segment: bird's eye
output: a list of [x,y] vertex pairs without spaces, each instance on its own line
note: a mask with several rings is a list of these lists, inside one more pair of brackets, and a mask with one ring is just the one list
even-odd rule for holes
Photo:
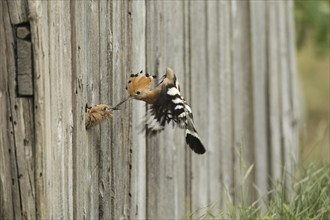
[[139,95],[140,93],[140,91],[137,91],[136,94]]
[[106,111],[107,109],[107,107],[103,107],[105,108],[102,110]]

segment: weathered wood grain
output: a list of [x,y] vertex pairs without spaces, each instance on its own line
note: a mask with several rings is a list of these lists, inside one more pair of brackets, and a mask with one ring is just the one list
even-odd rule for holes
[[190,102],[194,115],[194,120],[201,139],[207,150],[205,155],[198,155],[191,153],[191,204],[192,211],[204,208],[208,205],[208,191],[207,187],[208,177],[208,150],[209,146],[208,139],[208,116],[205,112],[209,105],[209,99],[205,97],[208,89],[208,73],[209,75],[207,64],[207,41],[206,37],[207,27],[206,13],[207,1],[195,1],[190,3],[189,7],[190,29],[190,46],[190,85]]
[[[7,59],[4,60],[4,64],[3,74],[7,75],[4,82],[8,106],[7,107],[8,113],[6,118],[8,121],[7,125],[10,142],[5,145],[4,152],[9,153],[11,172],[11,179],[13,187],[12,196],[14,210],[13,211],[14,218],[26,218],[30,219],[36,217],[35,200],[34,175],[34,154],[33,150],[34,140],[34,131],[32,105],[32,100],[27,98],[23,99],[18,98],[16,92],[16,74],[17,68],[15,60],[15,53],[13,45],[15,44],[12,33],[12,26],[9,20],[8,11],[4,11],[3,19],[4,33],[4,37],[2,43]],[[2,4],[5,6],[6,2]]]
[[[8,63],[4,60],[0,58],[0,104],[1,108],[0,115],[0,219],[8,219],[21,218],[20,214],[21,212],[19,202],[20,202],[16,192],[18,192],[17,175],[13,175],[17,173],[16,166],[13,166],[15,159],[13,155],[15,151],[12,125],[13,123],[10,111],[11,111],[10,101],[8,91]],[[5,58],[8,45],[9,47],[10,40],[6,30],[10,25],[8,17],[7,3],[1,0],[0,5],[0,56]]]
[[73,208],[73,217],[79,219],[87,218],[86,216],[89,211],[86,206],[93,208],[86,204],[89,186],[88,175],[90,174],[90,170],[88,170],[86,161],[88,158],[89,150],[87,142],[88,142],[88,138],[87,133],[84,128],[85,121],[83,117],[86,104],[90,105],[94,103],[88,103],[87,96],[87,78],[86,76],[87,54],[85,35],[86,31],[85,18],[87,2],[72,1],[70,6],[71,8],[71,20],[72,24],[71,29],[72,35],[72,43],[71,47],[72,53],[72,75],[73,97],[73,119],[74,123],[73,136]]
[[[268,169],[268,146],[267,148],[268,142],[267,134],[268,128],[268,121],[266,115],[267,108],[266,73],[266,25],[264,17],[266,17],[265,2],[261,1],[251,1],[249,7],[250,8],[251,48],[252,93],[253,97],[252,99],[253,113],[253,130],[255,166],[255,181],[258,194],[258,198],[262,196],[266,195],[268,187],[267,183]],[[267,196],[262,200],[267,202]]]
[[49,68],[49,57],[43,55],[48,53],[48,38],[41,39],[40,37],[44,35],[46,31],[43,27],[47,26],[47,20],[39,18],[46,15],[47,9],[44,3],[37,1],[29,1],[30,20],[31,30],[31,37],[33,45],[34,65],[34,104],[33,108],[34,112],[34,124],[36,133],[35,134],[35,159],[34,163],[35,167],[35,180],[36,202],[36,206],[37,218],[42,219],[47,218],[48,214],[48,210],[46,208],[47,204],[45,199],[46,197],[46,179],[45,153],[46,146],[51,146],[50,136],[46,133],[50,131],[50,124],[45,123],[50,121],[50,106],[49,91],[45,85],[45,84],[49,84],[49,78],[48,74]]
[[[112,21],[111,12],[112,2],[108,1],[101,1],[99,4],[99,18],[103,18],[99,20],[99,39],[100,43],[98,48],[99,52],[99,72],[100,78],[99,85],[100,103],[106,103],[113,106],[115,104],[111,97],[113,92],[112,87],[112,79],[111,75],[112,61],[111,45],[112,41]],[[112,158],[111,139],[109,138],[111,134],[111,125],[112,121],[111,119],[100,126],[99,165],[97,169],[99,170],[99,193],[99,219],[106,219],[110,217],[113,209],[111,205],[112,199],[111,195],[112,193],[111,184],[112,178],[111,174]],[[118,112],[114,112],[114,117],[117,117]]]
[[[185,141],[185,134],[184,130],[177,128],[173,128],[170,124],[167,129],[166,133],[161,134],[162,146],[165,150],[166,160],[170,162],[165,163],[166,178],[167,178],[169,182],[164,191],[164,195],[166,195],[168,202],[162,205],[173,207],[171,214],[167,209],[166,211],[169,215],[163,217],[176,218],[174,219],[182,218],[185,213],[185,198],[186,198],[184,189],[185,187],[185,163],[184,159],[186,148],[190,150]],[[184,35],[183,24],[183,2],[177,1],[173,2],[165,1],[164,6],[164,31],[163,29],[164,37],[164,59],[160,66],[160,73],[164,74],[167,66],[173,68],[178,80],[181,84],[184,83],[184,50],[183,39]],[[188,86],[183,84],[182,86]],[[185,96],[184,92],[182,95]]]
[[[186,101],[191,102],[191,86],[190,81],[191,81],[190,50],[190,12],[189,14],[190,8],[190,1],[183,1],[183,12],[182,10],[183,16],[183,54],[184,52],[183,61],[183,79],[181,79],[181,83],[183,83],[183,88],[180,89],[184,93]],[[185,162],[185,180],[184,185],[185,185],[184,189],[185,193],[185,219],[192,213],[191,192],[192,188],[191,187],[192,183],[191,178],[192,178],[191,165],[191,154],[194,154],[189,147],[186,147],[184,158]]]
[[[214,1],[207,2],[206,15],[207,28],[206,37],[207,61],[207,73],[208,86],[207,90],[208,98],[208,107],[205,112],[207,112],[208,127],[207,136],[208,142],[207,149],[208,158],[207,171],[206,170],[209,179],[207,187],[208,204],[212,204],[214,207],[223,205],[223,201],[218,198],[224,195],[222,191],[222,178],[221,173],[222,167],[219,158],[221,158],[221,136],[216,131],[220,131],[221,127],[221,123],[214,119],[214,116],[218,114],[221,110],[221,103],[219,95],[221,90],[219,85],[221,84],[220,77],[220,67],[222,63],[219,62],[219,58],[221,53],[220,48],[220,33],[223,33],[220,30],[219,18],[220,12],[220,2]],[[215,215],[217,215],[217,210],[213,210]]]
[[[45,54],[49,60],[47,71],[36,71],[35,75],[45,75],[45,81],[36,83],[42,83],[49,92],[45,94],[45,100],[49,100],[48,106],[45,102],[39,105],[44,105],[45,113],[49,118],[42,121],[48,129],[45,130],[45,135],[50,144],[44,143],[44,162],[45,168],[43,174],[45,178],[45,189],[46,193],[45,198],[47,214],[47,218],[72,218],[72,194],[72,130],[73,126],[72,111],[71,76],[71,57],[70,32],[60,30],[71,30],[70,23],[69,2],[63,2],[59,3],[53,2],[47,2],[45,8],[47,8],[47,15],[48,19],[46,24],[37,26],[44,33],[36,36],[43,42],[47,37],[49,41],[46,45]],[[37,58],[42,62],[43,56]],[[39,134],[39,129],[37,129],[35,134]]]
[[[72,80],[74,91],[73,97],[74,115],[75,120],[73,142],[73,165],[74,169],[73,174],[74,175],[73,182],[74,187],[73,192],[73,216],[78,219],[87,218],[99,218],[99,198],[98,181],[97,179],[99,174],[98,169],[103,166],[98,164],[99,146],[97,139],[100,137],[99,126],[85,132],[84,124],[85,122],[83,117],[86,105],[92,105],[99,102],[99,81],[97,81],[99,74],[97,62],[94,58],[98,58],[98,38],[94,35],[98,32],[97,11],[97,5],[89,1],[77,2],[76,1],[71,4],[72,16],[71,14],[72,28],[72,52],[73,60],[72,67],[73,73]],[[95,70],[89,66],[95,67]]]
[[[112,181],[111,187],[112,193],[112,218],[117,219],[125,219],[129,218],[130,210],[130,172],[129,165],[131,162],[130,148],[131,150],[130,131],[131,122],[127,119],[130,113],[129,107],[118,112],[118,116],[113,118],[111,130],[112,130],[111,140],[112,144],[111,148],[112,150],[112,171],[111,169]],[[130,47],[128,39],[131,34],[131,30],[128,27],[128,2],[124,1],[114,1],[112,7],[112,49],[112,60],[112,81],[111,85],[112,89],[112,101],[118,103],[123,98],[123,94],[127,95],[125,90],[128,79],[129,72],[127,62],[128,64],[129,49]]]
[[288,15],[285,9],[286,5],[286,1],[279,1],[279,8],[277,16],[279,24],[278,27],[279,52],[278,54],[279,58],[279,62],[280,96],[281,106],[280,110],[281,118],[281,128],[282,148],[283,162],[284,160],[283,169],[285,177],[286,188],[290,189],[292,181],[292,172],[293,150],[293,142],[292,144],[293,136],[293,132],[291,129],[291,120],[292,114],[290,102],[290,90],[289,63],[289,48],[287,42],[288,35],[287,30],[287,23]]
[[232,1],[231,8],[231,12],[232,26],[236,27],[231,29],[232,37],[232,86],[233,108],[233,138],[234,170],[234,182],[235,186],[234,197],[235,203],[247,203],[253,201],[253,191],[249,189],[253,188],[253,173],[251,173],[244,178],[248,170],[254,163],[253,142],[252,134],[253,130],[251,126],[252,120],[252,110],[251,99],[252,95],[251,74],[250,51],[250,39],[249,30],[250,22],[249,16],[248,1]]
[[219,119],[218,123],[221,123],[220,136],[221,168],[223,188],[223,195],[224,207],[230,201],[232,200],[233,192],[233,180],[234,180],[232,175],[227,175],[228,172],[232,174],[234,170],[233,163],[232,122],[232,90],[231,86],[232,82],[231,51],[230,47],[231,31],[230,2],[224,1],[219,4],[219,11],[220,39],[219,44],[220,48],[219,64],[220,62],[220,75],[219,84],[220,88],[219,95],[220,104]]
[[[92,105],[100,103],[100,45],[101,39],[100,32],[99,19],[100,13],[99,2],[90,0],[92,1],[86,1],[78,2],[78,4],[84,4],[83,9],[85,10],[80,15],[83,20],[76,20],[80,23],[76,24],[85,26],[83,30],[83,34],[78,37],[83,37],[82,41],[80,45],[80,50],[84,53],[84,63],[82,63],[84,69],[83,71],[84,87],[86,94],[86,99],[87,103]],[[100,142],[100,126],[97,128],[87,132],[87,146],[85,145],[85,151],[83,156],[78,158],[78,160],[84,160],[87,171],[82,181],[86,181],[86,186],[85,184],[83,197],[81,198],[84,203],[84,210],[80,214],[85,215],[87,219],[95,218],[99,218],[99,170]],[[81,172],[86,172],[86,170],[81,170]],[[106,35],[102,36],[106,38]]]
[[[145,115],[146,106],[143,102],[133,101],[132,106],[133,111],[131,118],[131,162],[130,166],[131,172],[131,185],[130,192],[131,196],[130,213],[130,218],[135,219],[147,219],[147,212],[146,183],[147,172],[146,163],[146,133],[140,131],[141,127],[143,124],[143,119]],[[131,50],[130,57],[131,62],[129,70],[136,72],[143,69],[145,70],[146,60],[146,39],[144,34],[146,30],[146,1],[131,1],[129,9],[129,22],[132,32],[130,50]],[[129,72],[125,74],[131,74]]]
[[13,24],[18,24],[28,22],[28,1],[24,0],[6,0],[8,6],[9,17],[12,25]]
[[[169,125],[165,131],[158,135],[158,141],[151,140],[147,142],[147,169],[148,173],[147,186],[147,216],[150,218],[179,218],[184,215],[185,197],[184,184],[185,172],[184,159],[183,161],[185,151],[184,134],[182,130],[175,130]],[[160,1],[155,4],[147,2],[146,14],[147,16],[147,28],[150,28],[150,33],[147,29],[147,42],[152,42],[155,46],[151,47],[147,43],[147,70],[152,74],[157,73],[160,78],[165,72],[167,66],[173,68],[179,79],[183,78],[183,18],[181,14],[183,10],[183,2],[164,2]],[[177,57],[172,55],[177,53]]]
[[[147,171],[146,182],[146,212],[147,217],[152,218],[160,217],[162,210],[161,209],[166,207],[159,207],[159,198],[164,198],[163,192],[159,193],[161,185],[166,183],[161,180],[168,181],[162,168],[159,164],[163,157],[161,154],[161,150],[164,150],[164,148],[159,148],[159,141],[156,136],[152,136],[146,139],[146,167]],[[163,16],[162,8],[163,10],[163,1],[157,1],[154,3],[149,2],[151,1],[146,1],[146,65],[146,69],[149,73],[156,74],[160,77],[163,72],[159,66],[162,58],[161,55],[161,35],[164,34],[161,30],[162,25],[162,21],[161,17]],[[162,176],[157,174],[162,173]],[[162,215],[164,215],[163,211]]]
[[296,54],[295,32],[294,17],[294,2],[287,0],[285,9],[287,14],[287,43],[289,52],[288,59],[289,63],[290,91],[290,99],[292,115],[291,116],[291,124],[292,138],[291,142],[292,146],[291,160],[292,166],[291,173],[295,172],[299,157],[299,132],[300,122],[302,121],[301,94],[299,94],[300,88],[295,54]]
[[279,9],[278,4],[279,6],[279,1],[270,1],[267,6],[268,23],[268,27],[267,32],[268,32],[267,41],[268,48],[267,53],[268,61],[267,65],[268,71],[267,82],[268,86],[269,102],[268,109],[269,107],[269,129],[270,135],[269,139],[270,161],[269,165],[272,166],[270,170],[274,183],[281,180],[282,174],[282,166],[281,162],[282,158],[281,149],[281,131],[280,124],[281,126],[280,115],[280,82],[278,73],[279,69],[278,43],[278,25],[277,14]]

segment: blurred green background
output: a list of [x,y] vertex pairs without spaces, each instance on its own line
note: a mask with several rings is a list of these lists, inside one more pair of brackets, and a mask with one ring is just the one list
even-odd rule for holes
[[303,110],[304,118],[301,134],[301,139],[300,160],[303,166],[313,162],[330,164],[329,127],[329,114],[330,98],[329,94],[330,56],[330,28],[329,30],[330,22],[330,0],[295,0],[295,17],[296,31],[297,53],[297,62],[300,81],[300,86],[304,108]]

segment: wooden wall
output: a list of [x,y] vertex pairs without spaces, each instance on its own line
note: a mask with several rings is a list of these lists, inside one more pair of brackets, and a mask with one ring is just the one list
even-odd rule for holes
[[[60,219],[103,219],[188,218],[192,213],[195,219],[211,208],[216,215],[218,208],[225,208],[231,202],[249,204],[261,196],[267,202],[266,192],[284,176],[289,188],[297,157],[299,108],[295,62],[293,11],[293,2],[285,0],[250,1],[110,1],[96,0],[76,1],[2,0],[0,4],[0,180],[0,219]],[[84,130],[84,113],[86,104],[108,103],[115,104],[127,95],[125,89],[130,73],[142,70],[161,76],[167,66],[172,67],[181,83],[183,94],[191,105],[198,130],[207,150],[205,155],[196,155],[186,146],[183,131],[169,127],[157,137],[150,137],[140,128],[147,107],[142,102],[130,101],[108,121],[90,130]],[[25,28],[32,35],[20,39],[17,34],[18,27]],[[20,88],[28,88],[32,93],[20,94]],[[21,40],[25,46],[19,47]]]

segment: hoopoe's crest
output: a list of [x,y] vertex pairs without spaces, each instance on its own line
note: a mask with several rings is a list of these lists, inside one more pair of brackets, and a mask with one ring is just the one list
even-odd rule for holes
[[97,105],[86,107],[85,118],[85,125],[86,129],[90,128],[99,124],[103,121],[112,117],[113,110],[110,106],[103,104],[99,104]]
[[171,68],[167,68],[166,73],[162,78],[160,82],[155,89],[151,89],[153,82],[153,78],[148,75],[139,75],[141,74],[132,75],[128,84],[128,91],[131,97],[135,99],[144,101],[151,105],[151,107],[147,113],[146,122],[148,129],[152,133],[156,133],[164,129],[166,124],[172,122],[180,127],[180,128],[185,129],[186,135],[186,142],[194,152],[201,154],[205,153],[205,149],[199,137],[194,124],[192,111],[190,107],[186,102],[180,92],[179,84],[173,71]]
[[144,75],[142,69],[139,73],[135,74],[131,74],[130,79],[128,82],[127,89],[130,96],[135,99],[142,100],[148,100],[148,96],[150,99],[150,95],[152,84],[153,86],[153,81],[156,76],[152,76],[148,74],[146,74]]

